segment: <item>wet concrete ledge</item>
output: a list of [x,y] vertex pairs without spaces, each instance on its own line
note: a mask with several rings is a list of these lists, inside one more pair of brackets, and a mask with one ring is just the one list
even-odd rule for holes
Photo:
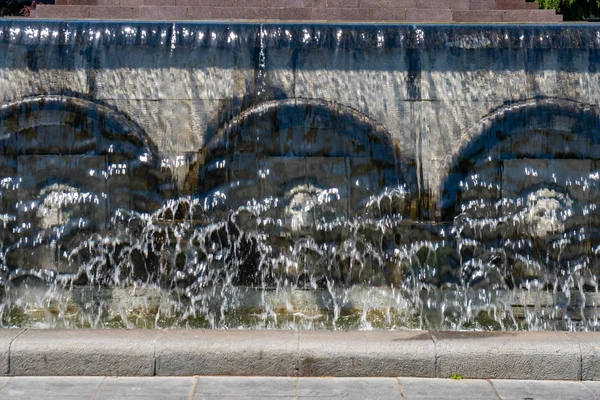
[[600,380],[600,333],[534,332],[451,332],[417,331],[330,332],[322,331],[243,331],[177,330],[58,330],[0,329],[0,373],[12,376],[183,376],[190,375],[375,377],[451,377],[454,373],[467,378],[493,379],[582,380]]

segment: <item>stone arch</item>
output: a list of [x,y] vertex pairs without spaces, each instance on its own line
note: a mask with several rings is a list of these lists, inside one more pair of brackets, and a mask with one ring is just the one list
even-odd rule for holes
[[[475,279],[487,279],[494,274],[517,285],[532,279],[544,282],[567,284],[574,265],[589,265],[594,257],[590,249],[598,246],[600,239],[596,233],[600,215],[594,206],[600,202],[600,111],[598,107],[567,100],[543,98],[508,105],[491,113],[463,135],[460,147],[453,159],[443,187],[442,213],[444,221],[453,224],[459,238],[466,239],[460,247],[461,259]],[[580,268],[578,274],[588,274],[586,279],[598,273],[586,268]]]
[[[57,95],[45,95],[25,98],[0,105],[0,121],[1,143],[4,154],[60,154],[64,155],[75,154],[90,154],[109,153],[110,144],[117,144],[128,151],[134,146],[157,158],[157,148],[146,135],[142,128],[123,114],[106,105],[77,97]],[[31,141],[35,128],[54,129],[48,136],[45,132],[38,132],[37,140]],[[94,146],[89,142],[85,142],[86,146],[79,146],[78,141],[70,142],[64,139],[95,139]],[[48,146],[40,148],[41,143]]]
[[[313,99],[297,98],[264,103],[243,112],[219,130],[201,151],[201,165],[196,175],[191,177],[193,189],[197,194],[203,194],[229,186],[230,192],[235,192],[239,184],[244,197],[262,197],[283,195],[284,191],[293,191],[301,183],[316,190],[325,190],[334,186],[347,195],[349,212],[363,205],[366,198],[386,188],[404,187],[415,195],[416,175],[412,166],[401,158],[400,144],[383,126],[371,118],[352,108],[332,102]],[[242,200],[231,202],[234,207],[243,204]]]
[[457,150],[449,163],[449,172],[443,185],[442,203],[443,219],[448,221],[453,215],[451,209],[455,206],[460,183],[473,168],[486,162],[491,163],[518,158],[549,160],[554,159],[586,159],[591,160],[600,159],[600,112],[598,107],[564,99],[543,98],[510,104],[493,111],[461,136]]
[[161,170],[161,161],[156,147],[141,128],[124,115],[105,105],[80,98],[67,96],[49,95],[26,98],[0,106],[0,178],[2,185],[0,212],[6,222],[1,238],[3,263],[11,268],[30,269],[48,269],[61,271],[62,253],[79,238],[106,230],[115,211],[121,209],[152,212],[171,191],[169,174]]
[[[228,229],[221,237],[221,246],[228,248],[226,264],[235,271],[236,281],[242,284],[261,284],[272,279],[288,279],[325,285],[326,280],[340,280],[350,284],[359,282],[371,284],[399,284],[401,270],[390,258],[378,255],[392,248],[396,237],[400,240],[404,216],[410,213],[412,196],[416,196],[416,175],[414,167],[403,160],[400,145],[385,128],[372,119],[356,110],[333,102],[299,98],[264,103],[243,112],[219,130],[201,151],[199,166],[188,175],[188,186],[199,199],[209,199],[204,204],[212,215],[228,215]],[[392,221],[385,234],[368,224],[360,228],[362,221],[379,221]],[[285,259],[297,265],[294,269],[279,268],[277,263]],[[354,246],[363,250],[354,252],[348,249]]]

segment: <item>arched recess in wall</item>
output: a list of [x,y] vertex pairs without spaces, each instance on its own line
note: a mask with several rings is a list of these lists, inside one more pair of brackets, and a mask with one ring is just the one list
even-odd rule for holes
[[356,110],[335,103],[311,99],[292,99],[265,103],[245,111],[217,132],[201,152],[202,161],[196,175],[188,179],[195,193],[203,196],[217,192],[223,194],[228,208],[240,207],[252,199],[276,198],[283,206],[281,210],[294,208],[294,203],[305,203],[301,198],[314,196],[323,198],[327,191],[342,200],[334,207],[336,215],[352,215],[360,212],[367,204],[370,198],[385,190],[403,188],[409,195],[415,195],[416,179],[414,169],[402,158],[400,145],[385,128],[372,119]]
[[114,212],[119,208],[147,212],[154,210],[169,191],[169,178],[161,169],[157,149],[146,136],[142,129],[123,115],[106,106],[79,98],[49,95],[27,98],[0,106],[0,211],[4,224],[1,236],[3,264],[10,269],[29,270],[51,269],[66,273],[65,251],[76,241],[90,234],[105,231]]
[[[293,238],[309,237],[311,243],[338,242],[340,248],[353,231],[350,227],[354,218],[382,218],[383,213],[395,222],[410,214],[411,199],[416,195],[416,176],[414,167],[402,158],[400,145],[385,128],[372,119],[356,110],[333,102],[300,98],[264,103],[243,112],[219,130],[200,152],[200,163],[188,176],[187,187],[198,198],[205,199],[204,206],[212,215],[248,209],[252,215],[248,217],[248,230],[266,232],[272,248],[281,248],[283,252],[301,242]],[[252,244],[248,242],[229,260],[230,264],[239,263],[239,282],[260,283],[266,278],[255,275],[261,269],[255,264],[262,256],[252,253],[257,246]],[[394,233],[382,239],[381,229],[376,234],[363,234],[365,247],[382,246],[387,250],[393,247]],[[342,270],[350,263],[345,255],[339,255],[340,270],[334,278],[348,282],[357,281]],[[312,266],[322,263],[325,269],[338,261],[324,261],[324,256],[308,264]],[[360,276],[362,282],[378,282],[370,271]],[[381,265],[387,261],[379,259],[369,271],[387,269]],[[236,223],[238,227],[246,222],[241,217],[249,213],[238,213]],[[366,271],[367,261],[361,260],[356,270]],[[264,221],[263,225],[256,227],[256,220]],[[235,227],[228,230],[230,237]],[[377,243],[365,243],[371,240]],[[386,240],[391,240],[389,247]]]
[[494,270],[508,281],[519,284],[541,278],[545,281],[560,280],[560,276],[574,276],[567,271],[586,271],[588,281],[598,274],[595,257],[600,242],[598,232],[600,217],[596,206],[600,201],[600,113],[597,107],[560,99],[535,99],[526,102],[509,105],[495,111],[467,132],[462,139],[463,144],[454,160],[444,184],[442,201],[443,219],[454,225],[459,239],[466,239],[461,247],[463,263],[468,260],[470,274],[486,275],[481,269]]

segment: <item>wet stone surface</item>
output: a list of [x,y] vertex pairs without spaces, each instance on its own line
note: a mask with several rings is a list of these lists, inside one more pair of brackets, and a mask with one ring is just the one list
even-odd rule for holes
[[326,329],[387,329],[598,330],[598,279],[600,272],[600,148],[597,94],[586,89],[596,87],[597,33],[594,27],[395,26],[251,25],[79,22],[63,23],[7,21],[0,28],[0,50],[12,56],[0,62],[0,78],[7,86],[0,107],[0,280],[2,298],[0,319],[3,326],[58,327],[172,327]]

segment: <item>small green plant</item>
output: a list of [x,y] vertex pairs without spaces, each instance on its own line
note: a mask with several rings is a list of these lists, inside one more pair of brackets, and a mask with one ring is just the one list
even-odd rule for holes
[[458,380],[462,380],[463,378],[463,376],[456,373],[455,373],[451,375],[451,379]]
[[582,19],[597,17],[600,9],[600,0],[537,0],[540,9],[555,9],[558,13],[563,14],[565,20],[584,20]]

